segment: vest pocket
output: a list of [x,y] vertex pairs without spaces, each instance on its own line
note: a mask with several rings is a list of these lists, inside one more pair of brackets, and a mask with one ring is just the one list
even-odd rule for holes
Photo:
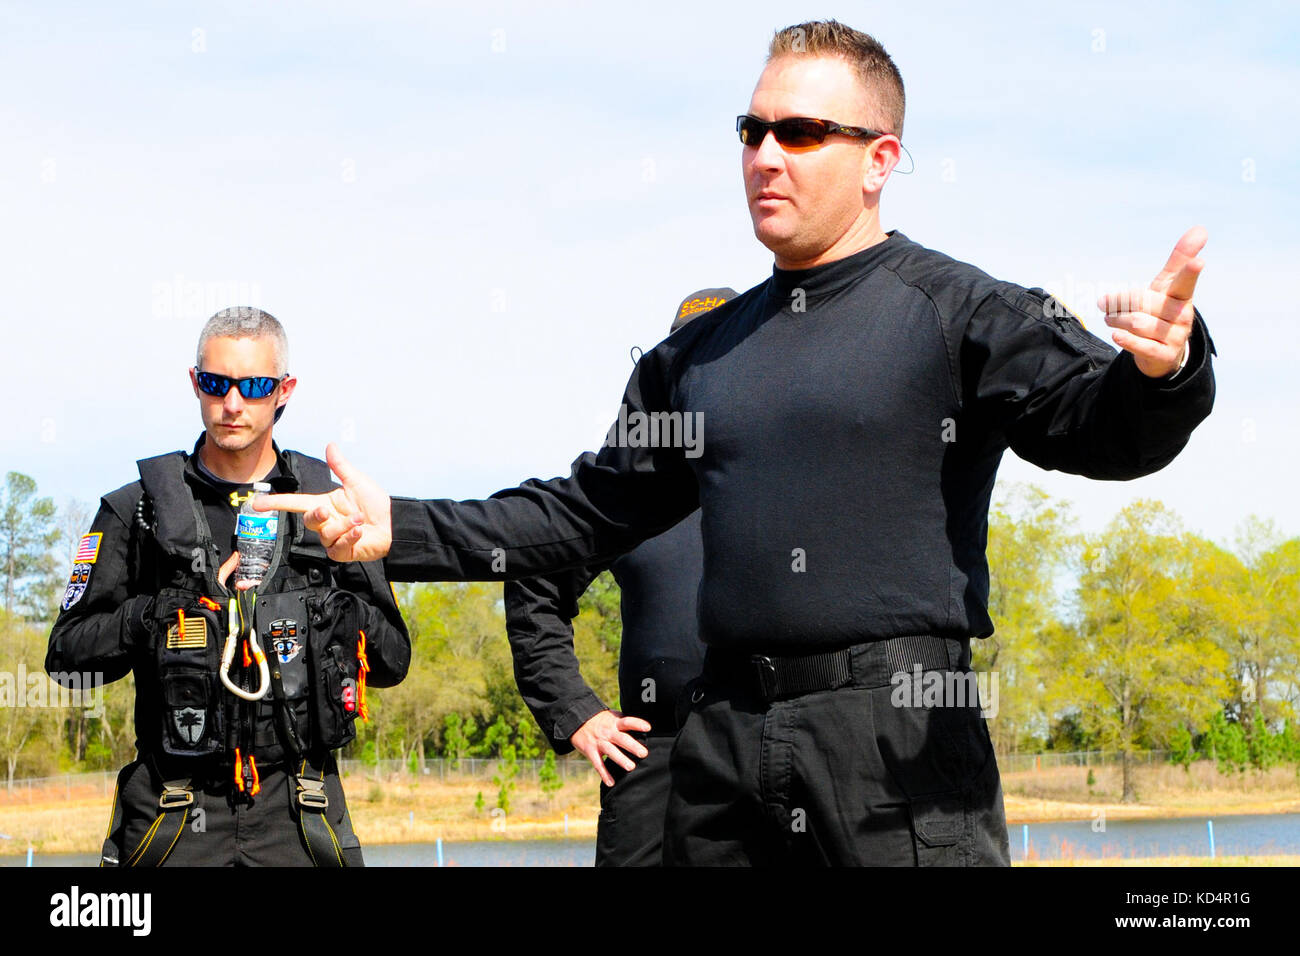
[[152,623],[158,683],[161,689],[160,735],[163,752],[177,756],[202,756],[218,752],[224,748],[224,721],[217,675],[221,647],[225,637],[226,612],[213,601],[216,611],[200,602],[207,600],[196,593],[170,590],[160,592],[155,603],[155,616]]
[[359,713],[358,652],[361,619],[357,599],[350,592],[333,591],[312,608],[312,631],[308,643],[315,678],[311,690],[311,711],[317,745],[333,750],[343,746],[355,738],[355,721]]
[[186,756],[209,754],[221,749],[221,721],[211,674],[202,668],[179,664],[169,667],[161,676],[164,706],[163,721],[163,749],[168,754]]

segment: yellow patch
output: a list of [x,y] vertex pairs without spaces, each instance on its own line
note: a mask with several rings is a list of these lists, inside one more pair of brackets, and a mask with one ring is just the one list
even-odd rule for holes
[[711,310],[725,303],[726,299],[719,297],[709,297],[707,298],[693,298],[682,303],[678,317],[679,319]]
[[183,634],[177,623],[171,624],[168,629],[166,645],[168,649],[182,649],[205,648],[207,643],[207,633],[206,620],[201,617],[185,617]]
[[73,561],[74,565],[79,564],[92,564],[96,562],[99,549],[102,542],[103,533],[87,533],[81,537]]

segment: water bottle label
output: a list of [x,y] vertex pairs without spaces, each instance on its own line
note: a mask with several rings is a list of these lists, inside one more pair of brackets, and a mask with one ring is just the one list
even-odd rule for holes
[[240,514],[237,519],[237,533],[239,537],[261,540],[272,540],[276,537],[278,524],[277,518],[273,515],[262,515]]

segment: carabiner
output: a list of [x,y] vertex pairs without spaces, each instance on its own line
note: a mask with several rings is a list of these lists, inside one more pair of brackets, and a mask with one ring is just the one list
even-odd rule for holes
[[[270,676],[268,662],[259,642],[254,620],[256,591],[238,592],[230,601],[228,635],[224,647],[219,672],[223,685],[236,696],[249,701],[260,701],[270,691]],[[260,681],[259,689],[254,692],[246,691],[236,685],[229,677],[228,671],[234,660],[237,647],[245,636],[259,669]]]

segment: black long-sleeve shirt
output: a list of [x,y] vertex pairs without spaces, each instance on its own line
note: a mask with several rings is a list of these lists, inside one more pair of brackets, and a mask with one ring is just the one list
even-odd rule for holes
[[[644,542],[608,565],[621,591],[622,636],[618,666],[621,713],[647,720],[655,734],[675,734],[678,701],[690,681],[702,671],[704,648],[698,637],[697,595],[704,568],[698,510],[666,532]],[[574,749],[569,739],[583,723],[607,707],[583,680],[574,648],[572,620],[578,613],[577,601],[604,567],[600,565],[507,582],[504,590],[507,630],[513,653],[516,679],[521,695],[553,747],[562,754]]]
[[[1213,405],[1212,341],[1198,312],[1186,369],[1171,379],[1151,380],[1039,289],[1027,290],[892,233],[887,240],[833,263],[801,271],[774,270],[771,278],[670,336],[638,362],[624,395],[625,418],[652,413],[692,414],[703,424],[702,440],[693,448],[614,443],[566,477],[505,490],[485,501],[393,499],[393,544],[385,568],[395,580],[484,579],[525,576],[611,559],[701,507],[704,560],[700,602],[701,637],[712,646],[804,652],[908,634],[988,636],[987,511],[998,464],[1007,447],[1036,465],[1102,479],[1130,479],[1157,471],[1174,458]],[[505,574],[491,565],[504,552]]]

